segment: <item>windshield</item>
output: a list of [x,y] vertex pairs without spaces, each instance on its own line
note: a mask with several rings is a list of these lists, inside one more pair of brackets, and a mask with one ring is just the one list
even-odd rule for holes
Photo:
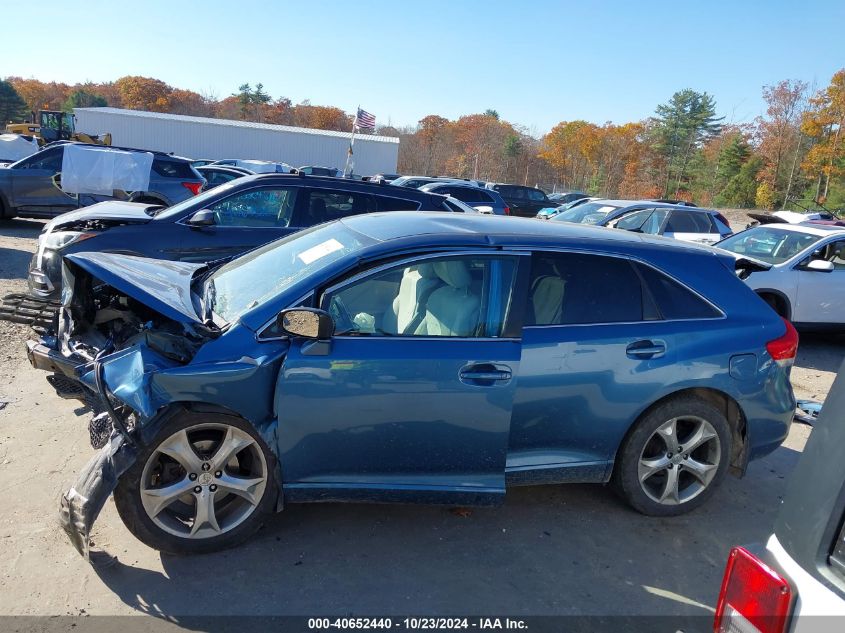
[[368,244],[374,243],[369,238],[348,229],[340,223],[331,223],[302,231],[259,248],[223,266],[207,279],[204,293],[206,314],[209,310],[227,322],[237,319],[240,315],[288,289],[296,283]]
[[614,211],[620,207],[604,204],[600,202],[594,202],[592,203],[585,203],[566,210],[554,216],[552,220],[575,223],[596,224],[600,223],[611,211]]
[[205,202],[210,199],[220,195],[240,184],[234,180],[189,198],[162,211],[156,215],[156,219],[164,219],[177,218],[190,209],[194,209],[198,210],[204,208]]
[[755,227],[730,237],[718,243],[718,247],[734,253],[743,255],[773,264],[778,264],[786,261],[800,253],[821,239],[818,235],[781,229],[762,227]]

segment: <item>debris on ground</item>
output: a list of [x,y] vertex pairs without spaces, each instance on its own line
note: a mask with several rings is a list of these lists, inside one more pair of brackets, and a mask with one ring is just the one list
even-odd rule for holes
[[794,420],[801,423],[807,424],[813,426],[822,408],[822,403],[812,400],[798,400],[794,416]]

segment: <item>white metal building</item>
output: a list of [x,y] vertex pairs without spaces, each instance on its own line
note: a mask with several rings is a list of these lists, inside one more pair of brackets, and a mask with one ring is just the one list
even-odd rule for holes
[[[196,159],[253,159],[284,162],[296,167],[310,165],[344,168],[349,145],[350,133],[222,119],[188,116],[105,107],[101,108],[75,108],[76,130],[94,134],[111,132],[114,145],[165,152]],[[356,135],[354,145],[354,174],[396,173],[399,143],[399,138],[370,135]]]

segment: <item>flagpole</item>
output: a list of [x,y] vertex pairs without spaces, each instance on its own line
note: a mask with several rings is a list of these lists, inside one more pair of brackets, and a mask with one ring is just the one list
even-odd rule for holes
[[353,120],[352,131],[351,133],[349,146],[347,154],[346,163],[344,170],[344,176],[347,177],[350,175],[350,162],[353,155],[353,150],[355,134],[357,128],[358,116],[358,111],[361,109],[359,104],[357,108],[356,106],[355,116]]

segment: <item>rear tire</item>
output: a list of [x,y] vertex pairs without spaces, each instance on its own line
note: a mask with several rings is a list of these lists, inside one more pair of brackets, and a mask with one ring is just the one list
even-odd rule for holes
[[653,516],[674,516],[686,513],[702,505],[713,493],[727,471],[731,450],[731,431],[725,416],[711,404],[692,396],[680,396],[657,406],[643,416],[635,425],[619,450],[611,484],[636,511]]
[[276,459],[264,441],[250,423],[234,415],[185,411],[170,419],[151,442],[142,448],[138,459],[120,479],[114,493],[115,504],[123,522],[136,538],[154,549],[173,554],[193,554],[213,552],[240,544],[258,530],[267,516],[274,510],[277,493],[275,479]]

